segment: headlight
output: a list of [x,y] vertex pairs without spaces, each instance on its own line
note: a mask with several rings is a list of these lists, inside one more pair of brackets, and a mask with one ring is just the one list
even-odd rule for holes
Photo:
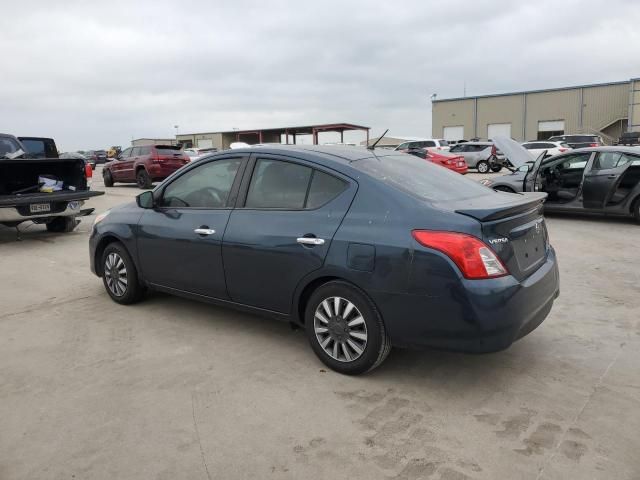
[[104,219],[110,212],[110,210],[108,210],[104,212],[97,215],[95,219],[93,224],[94,226],[96,225]]

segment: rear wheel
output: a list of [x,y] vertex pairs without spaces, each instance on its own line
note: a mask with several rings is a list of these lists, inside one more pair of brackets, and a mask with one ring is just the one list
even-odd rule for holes
[[114,183],[112,175],[110,171],[109,170],[105,170],[104,172],[103,170],[103,180],[105,187],[112,187]]
[[640,223],[640,196],[635,202],[633,208],[633,214],[635,219],[637,223]]
[[488,162],[483,160],[484,161],[479,161],[477,164],[477,169],[479,173],[483,173],[483,174],[488,172],[490,168]]
[[51,221],[46,224],[46,227],[49,232],[62,233],[66,233],[70,232],[74,230],[78,223],[75,217],[68,217],[57,217]]
[[104,285],[107,292],[114,301],[121,304],[131,304],[139,301],[143,293],[143,289],[138,280],[136,267],[127,251],[123,245],[119,243],[111,243],[105,249],[102,256],[102,276]]
[[392,348],[381,317],[372,301],[361,291],[352,285],[342,281],[333,281],[319,287],[311,296],[307,304],[305,314],[305,322],[307,334],[311,347],[322,362],[330,368],[340,373],[352,375],[360,374],[373,369],[382,363]]
[[143,189],[147,189],[151,188],[152,184],[152,181],[148,173],[143,169],[141,169],[137,172],[136,177],[136,182],[139,188]]

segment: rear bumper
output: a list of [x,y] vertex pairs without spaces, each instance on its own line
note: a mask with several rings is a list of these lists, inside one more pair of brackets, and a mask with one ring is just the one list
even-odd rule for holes
[[549,313],[555,300],[559,294],[559,276],[555,253],[552,248],[545,263],[533,274],[521,282],[510,276],[487,280],[472,280],[460,279],[442,286],[441,295],[393,295],[375,299],[381,308],[393,345],[415,347],[428,347],[474,353],[496,352],[507,348],[515,341],[530,333],[542,323]]

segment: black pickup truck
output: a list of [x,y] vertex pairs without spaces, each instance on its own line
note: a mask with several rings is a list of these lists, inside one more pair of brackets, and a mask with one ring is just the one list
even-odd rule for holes
[[56,146],[52,139],[33,137],[17,137],[0,133],[0,224],[14,228],[21,223],[27,221],[46,225],[47,230],[54,232],[70,232],[78,225],[77,217],[91,214],[94,209],[82,209],[84,202],[90,198],[104,194],[104,192],[90,191],[87,180],[87,171],[84,160],[76,158],[59,158]]

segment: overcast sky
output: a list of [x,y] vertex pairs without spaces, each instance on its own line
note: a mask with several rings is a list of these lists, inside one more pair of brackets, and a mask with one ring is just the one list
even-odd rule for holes
[[132,137],[171,137],[177,124],[181,133],[320,123],[347,122],[372,126],[372,137],[386,128],[397,135],[430,136],[431,124],[430,94],[437,93],[439,98],[462,96],[465,80],[467,95],[625,80],[640,75],[640,4],[638,0],[576,1],[449,0],[445,1],[240,1],[16,1],[3,2],[0,20],[0,50],[4,58],[0,72],[0,132],[55,137],[62,150],[106,148],[111,145],[128,145]]

